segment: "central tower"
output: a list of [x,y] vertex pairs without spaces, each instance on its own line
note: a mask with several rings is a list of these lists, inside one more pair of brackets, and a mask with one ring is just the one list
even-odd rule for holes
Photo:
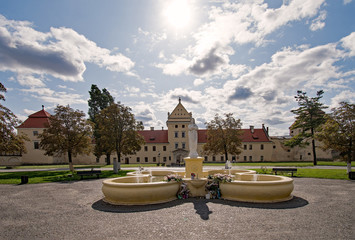
[[181,98],[179,98],[179,102],[175,108],[172,113],[168,113],[168,118],[166,123],[168,128],[168,132],[169,150],[172,154],[173,158],[172,163],[179,165],[183,163],[183,159],[188,156],[189,151],[188,136],[188,126],[192,120],[192,113],[187,111],[181,102]]

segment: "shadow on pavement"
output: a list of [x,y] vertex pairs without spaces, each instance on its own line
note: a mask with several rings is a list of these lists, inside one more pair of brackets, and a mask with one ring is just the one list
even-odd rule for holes
[[175,200],[167,203],[146,205],[135,205],[131,206],[117,205],[112,205],[105,202],[101,199],[92,204],[92,208],[96,210],[105,212],[124,213],[129,213],[142,212],[153,211],[173,207],[187,203],[193,203],[196,214],[200,215],[202,220],[209,220],[209,215],[214,212],[209,210],[208,204],[211,203],[225,205],[232,207],[252,208],[267,209],[292,209],[302,207],[308,205],[308,201],[302,198],[294,196],[291,200],[283,202],[275,203],[252,203],[233,201],[218,199],[209,199],[211,200],[204,199],[192,198],[181,200]]

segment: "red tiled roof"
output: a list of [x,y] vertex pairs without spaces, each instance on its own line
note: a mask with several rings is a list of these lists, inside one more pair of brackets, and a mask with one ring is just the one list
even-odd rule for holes
[[[263,129],[254,129],[254,133],[252,134],[250,130],[251,129],[242,129],[243,133],[242,138],[242,142],[268,142],[270,141],[268,137]],[[207,130],[205,129],[200,129],[202,130],[198,130],[198,143],[206,143],[207,141]]]
[[51,115],[43,109],[42,110],[30,115],[21,125],[16,128],[46,128],[46,124],[47,126],[49,123],[49,118]]
[[[168,130],[142,130],[144,131],[139,131],[139,132],[144,138],[146,143],[168,143]],[[242,142],[268,142],[270,141],[267,135],[263,129],[254,129],[254,133],[252,134],[250,130],[251,129],[242,129],[243,133],[242,140]],[[207,129],[202,129],[198,130],[198,143],[206,143],[207,141]]]
[[144,130],[142,131],[138,131],[140,132],[138,133],[144,137],[146,143],[168,143],[168,130]]

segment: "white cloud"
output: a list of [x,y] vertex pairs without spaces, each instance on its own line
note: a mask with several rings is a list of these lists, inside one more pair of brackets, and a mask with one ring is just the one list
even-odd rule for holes
[[180,56],[175,56],[167,63],[156,64],[157,67],[163,69],[163,73],[170,75],[190,74],[207,77],[217,75],[225,78],[231,75],[236,78],[247,69],[244,65],[239,65],[233,66],[230,62],[230,56],[236,54],[230,44],[240,44],[252,43],[259,45],[265,42],[265,37],[281,27],[293,21],[298,21],[304,19],[308,19],[315,16],[320,12],[312,27],[314,29],[320,29],[326,17],[326,11],[319,11],[325,0],[295,0],[286,3],[278,8],[268,8],[268,5],[262,1],[243,1],[235,3],[226,2],[218,7],[212,7],[209,12],[209,16],[210,22],[202,26],[194,35],[195,45],[187,47],[184,54]]
[[22,89],[22,91],[29,94],[34,98],[38,99],[44,103],[49,103],[55,105],[59,104],[60,105],[84,104],[87,105],[87,102],[82,95],[78,94],[71,94],[66,92],[60,91],[62,92],[51,90],[50,88],[40,87],[32,87],[28,89]]
[[10,71],[25,75],[29,75],[36,74],[40,75],[47,74],[63,80],[74,81],[83,81],[83,74],[86,69],[85,62],[90,62],[111,71],[122,72],[127,72],[135,65],[130,59],[119,53],[113,54],[107,49],[98,47],[94,42],[89,40],[84,36],[79,34],[72,29],[64,28],[51,28],[50,32],[44,33],[35,30],[30,22],[9,20],[0,14],[0,71]]
[[198,86],[203,84],[204,82],[202,79],[198,78],[199,79],[195,79],[193,83],[195,85],[193,86]]
[[326,19],[327,13],[326,11],[321,11],[318,17],[312,21],[312,23],[310,27],[310,30],[315,31],[320,30],[320,29],[324,28],[325,24],[324,20]]
[[331,99],[331,103],[330,108],[335,108],[340,106],[339,103],[343,101],[345,102],[354,103],[355,103],[355,96],[353,92],[349,90],[344,90],[335,96]]
[[355,56],[355,32],[352,32],[351,34],[341,39],[342,46],[347,50],[349,50],[349,55],[350,57]]
[[25,86],[42,87],[46,86],[45,85],[43,81],[44,81],[43,76],[40,76],[39,78],[33,75],[29,75],[19,74],[16,78],[20,85]]
[[348,4],[352,2],[352,0],[344,0],[343,3],[344,1],[344,5]]

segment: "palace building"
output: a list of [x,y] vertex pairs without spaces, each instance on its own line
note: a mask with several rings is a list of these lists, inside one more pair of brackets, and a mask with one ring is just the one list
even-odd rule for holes
[[[154,129],[138,131],[144,137],[145,142],[140,151],[133,155],[122,156],[120,162],[127,164],[136,164],[157,163],[171,166],[183,164],[183,159],[188,156],[189,151],[188,130],[188,126],[192,120],[192,113],[187,111],[179,99],[177,106],[168,116],[166,123],[168,129]],[[227,158],[233,162],[250,162],[293,161],[312,161],[312,152],[310,147],[304,148],[291,148],[285,147],[283,143],[288,137],[270,137],[268,133],[268,129],[263,124],[260,129],[253,126],[246,129],[242,129],[243,133],[242,138],[241,155],[231,155]],[[41,110],[29,116],[17,129],[19,134],[22,133],[26,134],[30,139],[26,144],[27,153],[23,153],[22,156],[12,156],[11,162],[19,164],[55,164],[68,163],[66,154],[58,156],[48,156],[44,155],[44,151],[40,149],[40,142],[38,135],[42,133],[49,121],[50,114],[44,110],[43,105]],[[204,155],[202,148],[207,140],[207,129],[198,129],[198,152],[199,156],[204,157],[204,162],[226,162],[224,154],[216,155]],[[73,158],[73,164],[106,164],[105,155],[98,159],[92,154],[88,155],[81,155]],[[332,152],[317,149],[317,158],[322,159],[332,159]],[[0,164],[3,165],[10,161],[9,156],[0,156]],[[116,154],[112,154],[111,158],[116,157]]]

